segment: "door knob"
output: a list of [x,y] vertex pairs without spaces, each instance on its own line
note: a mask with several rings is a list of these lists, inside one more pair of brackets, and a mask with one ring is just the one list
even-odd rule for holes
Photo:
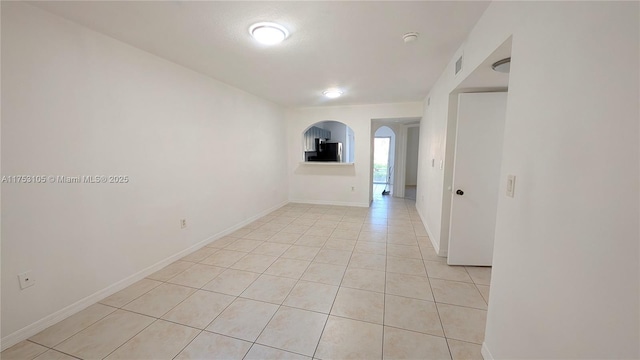
[[460,189],[456,190],[456,194],[461,196],[465,193],[461,190]]

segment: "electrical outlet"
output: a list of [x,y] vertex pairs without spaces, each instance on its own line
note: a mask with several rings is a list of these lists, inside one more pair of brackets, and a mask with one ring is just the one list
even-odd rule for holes
[[181,219],[180,221],[180,225],[181,229],[185,229],[187,227],[187,223],[186,219]]
[[18,274],[18,277],[21,289],[24,289],[34,285],[35,283],[35,279],[32,273],[32,271],[27,271],[27,272],[20,274]]

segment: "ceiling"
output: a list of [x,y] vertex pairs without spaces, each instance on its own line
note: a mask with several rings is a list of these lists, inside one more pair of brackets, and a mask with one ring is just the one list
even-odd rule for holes
[[[421,101],[425,96],[488,5],[488,1],[392,1],[388,2],[314,1],[285,2],[205,1],[39,1],[30,3],[87,27],[258,96],[286,106],[310,106]],[[250,37],[248,29],[252,23],[270,20],[284,25],[290,32],[290,37],[280,44],[270,47],[259,44]],[[340,87],[345,93],[341,98],[329,100],[323,97],[321,92],[329,87]],[[408,32],[417,32],[421,34],[416,42],[405,44],[401,37]]]

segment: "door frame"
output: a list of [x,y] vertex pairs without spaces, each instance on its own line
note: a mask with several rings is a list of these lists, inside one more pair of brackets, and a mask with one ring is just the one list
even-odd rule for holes
[[[460,183],[459,178],[456,182],[456,174],[457,170],[468,170],[467,164],[472,168],[474,167],[467,162],[462,165],[458,163],[459,150],[458,145],[462,144],[466,144],[466,142],[460,142],[459,125],[460,118],[459,113],[460,97],[464,94],[468,94],[469,96],[478,95],[483,104],[487,104],[486,96],[489,96],[491,100],[496,97],[492,94],[498,94],[496,100],[499,103],[504,102],[504,108],[500,107],[503,111],[498,111],[498,114],[503,114],[504,118],[498,120],[501,124],[497,122],[493,124],[495,126],[494,130],[498,130],[500,139],[499,144],[499,151],[495,148],[492,150],[496,150],[497,158],[489,157],[493,160],[484,157],[487,161],[497,161],[497,171],[495,181],[496,191],[495,196],[489,196],[490,198],[495,199],[495,208],[497,212],[497,203],[499,196],[499,192],[498,190],[501,179],[500,178],[500,171],[503,154],[504,133],[506,121],[506,110],[508,98],[508,91],[476,91],[460,92],[456,97],[457,110],[456,111],[456,126],[454,135],[455,139],[453,143],[453,162],[451,168],[451,172],[452,176],[448,193],[450,201],[449,220],[449,227],[447,230],[448,235],[447,248],[448,259],[446,264],[453,265],[486,266],[491,266],[492,260],[487,261],[485,257],[479,256],[483,260],[479,260],[478,256],[471,256],[474,258],[473,263],[468,263],[468,256],[466,256],[467,260],[461,260],[460,252],[457,253],[456,260],[452,263],[450,262],[451,258],[450,248],[451,246],[452,229],[460,227],[460,219],[454,224],[454,209],[453,204],[455,199],[460,197],[454,192],[462,186],[464,191],[464,184]],[[488,206],[487,210],[492,209],[493,204],[482,202],[481,205]],[[488,224],[493,228],[495,228],[495,212],[493,222],[482,222]],[[466,220],[473,224],[474,219],[468,218]],[[479,97],[475,97],[470,100],[472,103]],[[460,249],[460,241],[455,243],[458,244],[457,248]],[[459,202],[458,204],[461,208],[465,207]],[[483,215],[486,216],[487,212],[483,210]],[[463,182],[470,179],[462,178]],[[495,132],[490,132],[489,134],[495,135]],[[472,187],[467,181],[466,185]],[[489,139],[495,139],[491,135]],[[468,157],[468,149],[465,149]],[[468,225],[464,221],[463,226]],[[478,163],[478,161],[471,161],[474,163]],[[493,248],[493,238],[491,242]],[[494,254],[492,249],[490,254]],[[491,106],[495,104],[490,102]],[[479,191],[483,189],[475,189]],[[466,201],[461,199],[458,201]],[[457,214],[460,214],[459,209]],[[496,109],[494,106],[492,109]],[[469,119],[467,116],[465,119]],[[492,181],[490,177],[489,181]]]
[[398,131],[398,135],[396,141],[396,157],[395,168],[401,170],[395,171],[394,178],[395,176],[394,189],[394,196],[400,198],[404,198],[405,194],[405,184],[406,178],[405,174],[406,168],[407,139],[407,125],[400,125]]
[[[444,144],[444,150],[441,169],[443,173],[441,205],[440,232],[440,239],[432,239],[432,243],[438,255],[442,257],[447,257],[450,232],[450,227],[451,205],[453,192],[452,188],[453,184],[453,168],[457,126],[458,106],[458,94],[469,92],[508,92],[508,86],[492,86],[484,84],[480,85],[475,83],[469,84],[466,81],[472,77],[476,71],[482,71],[482,68],[489,68],[492,63],[500,59],[510,56],[511,52],[511,36],[501,44],[477,67],[454,89],[448,95],[449,101],[448,101],[446,129]],[[437,162],[434,167],[441,166]],[[507,100],[507,107],[510,101]]]
[[[406,178],[406,161],[408,146],[408,129],[415,127],[420,128],[420,123],[413,123],[411,124],[403,124],[399,126],[399,133],[396,142],[397,151],[396,152],[396,169],[398,169],[395,174],[394,192],[394,196],[401,198],[405,198]],[[420,156],[420,151],[418,151],[418,163]]]

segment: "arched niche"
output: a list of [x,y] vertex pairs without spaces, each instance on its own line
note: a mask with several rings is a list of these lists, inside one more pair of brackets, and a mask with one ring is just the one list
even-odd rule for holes
[[303,149],[303,161],[308,162],[323,162],[346,163],[353,163],[355,160],[355,136],[353,130],[347,125],[338,121],[327,120],[314,123],[302,133]]

